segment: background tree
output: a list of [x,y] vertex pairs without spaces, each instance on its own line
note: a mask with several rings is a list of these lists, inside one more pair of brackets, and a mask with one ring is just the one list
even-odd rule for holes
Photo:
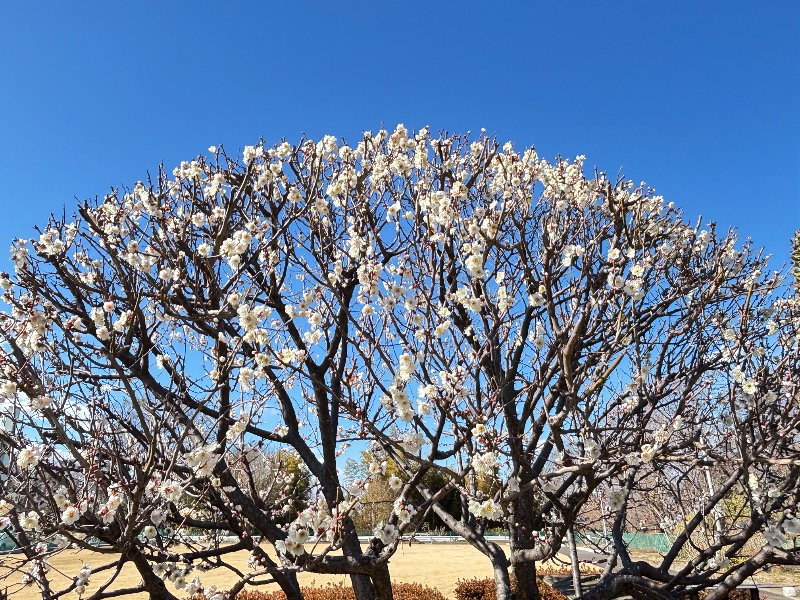
[[[353,518],[359,532],[370,532],[390,520],[398,491],[409,482],[407,476],[401,467],[391,458],[378,451],[365,450],[361,453],[359,461],[348,457],[344,470],[346,478],[359,498]],[[411,530],[433,532],[446,529],[446,523],[432,510],[425,513],[417,513],[411,520]],[[433,469],[426,472],[422,478],[422,485],[427,489],[437,493],[449,487],[450,477]],[[461,514],[461,502],[456,490],[452,489],[437,502],[452,516],[457,519]],[[410,491],[409,500],[415,505],[423,505],[426,501],[417,489]],[[487,479],[485,486],[492,485]]]
[[267,505],[280,507],[281,513],[275,520],[281,525],[287,525],[296,520],[301,511],[308,509],[312,484],[310,476],[303,463],[295,453],[280,448],[277,452],[271,454],[251,455],[247,461],[243,461],[234,472],[238,484],[243,488],[249,490],[252,495],[258,495]]

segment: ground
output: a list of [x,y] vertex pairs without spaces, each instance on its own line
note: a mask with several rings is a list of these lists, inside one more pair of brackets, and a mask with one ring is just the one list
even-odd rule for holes
[[[402,545],[390,561],[390,571],[394,582],[415,582],[439,589],[447,598],[454,598],[453,589],[459,579],[486,578],[493,576],[489,560],[466,543],[452,542],[446,544],[438,543],[415,543]],[[96,568],[113,560],[115,555],[104,555],[83,551],[67,550],[51,558],[51,575],[59,580],[62,585],[78,571],[85,562]],[[34,586],[20,587],[21,573],[12,571],[20,555],[0,555],[0,592],[6,587],[12,600],[34,600],[41,597]],[[199,575],[205,586],[215,585],[224,591],[237,579],[230,572],[222,569],[216,569],[206,573],[193,572],[189,578]],[[345,582],[347,577],[302,573],[298,576],[302,586],[323,585],[329,582]],[[136,585],[140,578],[133,565],[127,564],[113,586],[119,588]],[[243,571],[247,571],[248,552],[239,552],[230,555],[229,562]],[[92,575],[87,592],[93,592],[108,579],[107,572]],[[563,568],[565,564],[549,564],[544,570]],[[146,595],[125,597],[139,600]],[[173,589],[180,598],[186,595]],[[64,598],[78,598],[74,593]],[[273,585],[261,589],[278,589]]]
[[[447,598],[454,598],[453,591],[457,580],[464,579],[492,577],[490,561],[466,543],[452,542],[427,544],[416,543],[402,545],[390,562],[391,574],[394,582],[415,582],[439,589]],[[78,571],[85,562],[96,568],[113,560],[115,556],[67,549],[51,559],[51,575],[63,585]],[[0,593],[5,587],[13,600],[37,600],[40,596],[36,588],[30,586],[24,587],[20,586],[21,573],[12,571],[19,560],[19,554],[0,555]],[[800,585],[800,571],[774,568],[770,572],[757,577],[756,582],[788,585]],[[215,585],[224,591],[236,580],[228,571],[218,569],[205,573],[198,573],[205,586]],[[300,573],[299,578],[302,586],[323,585],[329,582],[345,582],[347,577]],[[113,587],[118,588],[135,585],[139,580],[139,575],[131,565],[126,565]],[[243,571],[247,571],[248,552],[239,552],[229,555],[229,562]],[[565,557],[560,557],[562,562],[554,561],[539,567],[542,574],[568,569]],[[92,575],[88,591],[92,592],[105,582],[108,576],[107,572]],[[660,559],[660,554],[653,552],[637,552],[633,558],[654,562]],[[143,600],[146,595],[126,596],[135,600]],[[584,565],[584,569],[590,572],[598,568],[591,565]],[[180,598],[186,594],[174,590]],[[64,598],[78,598],[74,593]]]

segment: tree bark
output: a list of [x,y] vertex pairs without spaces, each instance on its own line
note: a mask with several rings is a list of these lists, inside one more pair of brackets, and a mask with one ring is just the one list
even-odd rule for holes
[[[392,600],[391,582],[388,570],[388,565],[376,565],[373,575],[351,573],[350,577],[356,600]],[[353,521],[350,517],[345,517],[344,524],[342,552],[345,557],[360,558],[364,557]]]
[[372,580],[369,576],[360,574],[351,574],[350,577],[356,600],[377,600],[374,586]]
[[497,561],[492,557],[493,574],[494,578],[497,600],[512,600],[514,596],[510,580],[509,571],[507,561],[504,565]]
[[388,566],[387,564],[382,564],[377,566],[375,571],[372,577],[372,581],[374,589],[376,600],[393,600],[393,594],[390,576]]
[[143,554],[137,548],[132,548],[128,553],[128,558],[133,562],[142,578],[145,590],[151,600],[177,600],[177,597],[168,590],[164,581],[153,572],[152,567]]
[[[526,490],[515,500],[510,529],[509,547],[513,557],[515,550],[522,550],[533,549],[535,545],[533,526],[533,512],[535,508],[535,500],[532,490]],[[513,561],[512,565],[515,582],[514,586],[516,600],[540,600],[539,592],[536,577],[536,566],[534,561]]]
[[295,572],[290,572],[286,573],[275,573],[274,578],[281,588],[282,591],[286,594],[287,600],[303,600],[303,596],[301,592],[298,580]]
[[578,559],[576,543],[575,540],[573,527],[571,525],[567,530],[567,539],[569,548],[572,570],[574,595],[576,598],[582,596],[583,593],[580,570],[580,564]]

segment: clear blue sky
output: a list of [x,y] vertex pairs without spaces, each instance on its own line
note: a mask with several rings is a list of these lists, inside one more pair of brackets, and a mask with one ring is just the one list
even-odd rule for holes
[[230,151],[259,140],[331,134],[353,138],[362,130],[398,124],[461,132],[483,128],[520,147],[534,144],[541,156],[587,154],[587,162],[615,175],[619,169],[636,182],[644,180],[691,214],[737,228],[784,261],[788,255],[788,239],[800,223],[800,5],[796,0],[755,3],[736,0],[517,2],[426,1],[314,2],[163,1],[155,2],[5,2],[0,5],[0,269],[9,269],[6,249],[14,236],[30,237],[50,212],[72,211],[80,199],[104,193],[111,187],[135,182],[163,161],[169,168],[202,152],[211,144],[224,144]]

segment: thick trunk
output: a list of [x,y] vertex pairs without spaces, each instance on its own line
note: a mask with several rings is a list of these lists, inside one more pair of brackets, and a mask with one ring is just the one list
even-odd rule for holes
[[281,588],[282,591],[286,594],[287,600],[303,600],[303,598],[297,577],[295,572],[289,572],[287,573],[275,573],[274,578]]
[[[510,538],[509,543],[512,557],[515,551],[533,549],[536,543],[535,533],[533,529],[533,512],[535,508],[535,502],[533,491],[529,490],[524,492],[515,500],[510,529]],[[515,562],[513,564],[513,573],[515,581],[515,596],[517,600],[540,600],[539,592],[536,577],[536,566],[534,561]]]
[[370,577],[366,575],[356,574],[351,574],[350,577],[356,600],[377,600],[374,586]]
[[494,560],[492,560],[494,579],[496,591],[496,600],[513,600],[514,595],[511,585],[507,562],[504,564],[496,564]]
[[378,566],[372,576],[376,600],[393,600],[393,595],[390,576],[387,563],[382,565]]
[[[391,582],[388,570],[388,564],[381,567],[376,567],[375,572],[372,576],[361,574],[351,574],[350,577],[356,600],[392,600]],[[360,558],[364,557],[354,524],[350,518],[346,517],[343,524],[344,528],[342,549],[344,557]]]
[[143,554],[138,549],[134,548],[128,552],[129,559],[133,562],[142,578],[143,584],[146,592],[149,596],[149,600],[177,600],[177,597],[168,590],[164,581],[153,572],[152,567]]
[[516,600],[540,600],[540,596],[536,576],[536,566],[534,561],[527,562],[515,563],[513,566],[513,570],[515,582],[515,596]]

